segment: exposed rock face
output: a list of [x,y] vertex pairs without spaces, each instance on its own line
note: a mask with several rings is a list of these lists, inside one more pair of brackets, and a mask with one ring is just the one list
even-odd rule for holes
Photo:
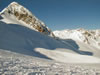
[[26,23],[28,25],[29,25],[36,30],[47,35],[49,35],[54,36],[54,35],[48,27],[41,21],[33,15],[32,14],[31,12],[21,5],[16,2],[12,2],[12,3],[8,5],[8,7],[4,9],[1,13],[2,14],[10,15],[14,15],[17,19],[22,21]]

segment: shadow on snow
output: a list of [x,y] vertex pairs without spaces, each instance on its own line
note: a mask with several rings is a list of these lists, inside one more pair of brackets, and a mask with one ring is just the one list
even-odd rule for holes
[[[68,39],[65,40],[61,39],[61,41],[57,40],[56,40],[53,38],[47,36],[41,33],[35,31],[23,26],[15,24],[7,24],[3,22],[0,21],[0,49],[2,49],[10,51],[19,53],[27,55],[34,56],[42,58],[51,59],[47,57],[46,56],[35,51],[35,48],[43,48],[53,50],[57,48],[61,48],[68,49],[72,50],[80,54],[89,55],[93,55],[93,53],[91,52],[81,51],[80,52],[79,47],[74,40]],[[61,42],[62,41],[64,42]]]

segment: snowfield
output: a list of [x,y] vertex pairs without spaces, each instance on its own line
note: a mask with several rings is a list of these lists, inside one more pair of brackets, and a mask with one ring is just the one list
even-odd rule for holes
[[1,50],[0,48],[0,75],[100,75],[100,65],[98,64],[78,64],[70,63],[72,64],[66,63],[68,64],[64,63],[61,63],[56,61],[44,59],[39,58],[31,56],[29,56],[21,54],[15,53],[9,51]]
[[[32,56],[43,58],[52,59],[62,62],[64,62],[69,63],[67,62],[74,63],[100,63],[100,58],[90,55],[87,55],[92,53],[72,49],[73,48],[69,45],[67,45],[63,43],[60,41],[55,40],[55,39],[40,33],[23,26],[15,24],[7,24],[3,22],[0,22],[0,34],[3,36],[0,36],[0,48],[6,50],[14,52],[23,54],[27,55]],[[63,48],[63,53],[62,51]],[[86,54],[87,53],[89,54]],[[64,59],[65,58],[67,59]]]
[[46,57],[47,56],[57,61],[71,63],[100,63],[100,59],[99,58],[93,57],[86,55],[80,55],[67,52],[65,52],[54,50],[50,50],[39,48],[38,48],[35,50],[45,55],[46,53]]
[[[100,44],[99,29],[98,31],[88,32],[90,34],[84,34],[84,32],[83,31],[75,30],[74,32],[72,31],[62,31],[64,32],[59,31],[55,31],[54,34],[52,33],[53,36],[55,35],[57,37],[50,37],[42,32],[40,32],[24,23],[23,21],[19,20],[13,15],[9,15],[7,11],[4,10],[9,10],[9,8],[5,8],[0,14],[0,75],[100,75],[100,51],[99,42]],[[25,10],[29,13],[30,13],[26,8]],[[44,26],[46,27],[44,29],[49,27]],[[92,36],[95,34],[95,37]],[[48,32],[49,35],[48,29],[47,31],[45,31]],[[13,7],[8,6],[11,8]],[[90,35],[91,32],[91,37]],[[75,38],[72,37],[74,36]]]

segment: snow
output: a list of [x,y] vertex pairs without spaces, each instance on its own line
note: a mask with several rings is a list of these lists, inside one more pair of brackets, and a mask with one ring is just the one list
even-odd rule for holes
[[58,51],[56,50],[51,50],[53,51],[49,50],[40,48],[37,48],[36,51],[37,51],[45,55],[45,54],[49,57],[57,61],[71,63],[100,63],[100,58],[98,58],[90,56],[84,55],[86,56],[82,55],[76,54],[65,52]]
[[[30,29],[24,26],[15,24],[7,24],[1,21],[0,24],[0,49],[2,49],[14,52],[23,54],[31,56],[33,56],[41,58],[51,59],[56,60],[61,62],[65,62],[67,63],[69,62],[76,63],[74,62],[79,63],[100,63],[100,59],[96,57],[92,56],[80,55],[79,53],[81,52],[77,51],[79,52],[75,51],[73,54],[73,52],[71,52],[75,50],[71,50],[73,48],[61,42],[56,40],[55,39],[48,36],[44,35],[40,33]],[[65,51],[67,52],[61,52],[62,48]],[[59,51],[58,49],[59,47]],[[53,53],[53,57],[52,55]],[[43,49],[40,49],[41,48]],[[78,58],[79,57],[81,58]],[[65,58],[67,59],[64,59]],[[70,61],[67,61],[68,60]]]
[[[56,36],[58,35],[61,39],[62,40],[56,40],[53,38],[40,33],[31,28],[27,27],[27,25],[21,21],[17,19],[14,15],[11,15],[9,18],[9,14],[1,14],[2,20],[1,18],[0,25],[0,49],[6,50],[12,52],[23,54],[31,56],[33,56],[45,59],[51,59],[62,62],[69,63],[100,63],[100,56],[98,50],[96,49],[98,51],[93,50],[93,48],[91,49],[92,48],[88,46],[88,47],[84,44],[79,44],[81,43],[76,41],[76,40],[85,40],[84,34],[83,36],[82,33],[77,30],[72,30],[74,31],[69,30],[65,30],[61,32],[60,37],[59,34],[60,33],[55,32],[57,33],[54,32]],[[74,37],[73,41],[67,38],[73,38]],[[7,7],[9,7],[14,3],[10,3],[12,4]],[[67,58],[68,59],[63,59],[63,58]],[[76,39],[75,42],[74,39],[75,39]],[[82,29],[81,31],[83,32]],[[5,8],[4,10],[6,10]],[[72,36],[71,34],[72,32]],[[82,49],[81,51],[81,47]],[[70,61],[67,61],[68,60]],[[93,60],[95,61],[92,61]]]
[[78,29],[74,30],[68,30],[56,31],[52,32],[56,35],[55,36],[60,38],[61,39],[73,39],[73,40],[81,42],[89,45],[97,48],[100,49],[100,44],[99,46],[100,40],[100,30],[89,30],[81,29]]
[[[73,75],[71,74],[78,75],[99,75],[100,73],[100,65],[98,64],[69,64],[61,63],[51,60],[44,60],[39,58],[28,56],[21,54],[10,52],[3,50],[0,49],[0,57],[1,55],[0,60],[0,75],[40,75],[38,74],[42,75],[40,74],[45,75],[57,75],[55,74],[62,75]],[[3,55],[4,54],[6,55]]]
[[[51,30],[45,25],[45,23],[40,20],[27,9],[25,7],[21,5],[16,2],[13,2],[9,4],[6,8],[2,10],[0,14],[3,15],[1,16],[6,18],[1,21],[3,21],[7,23],[19,24],[24,25],[36,31],[41,32],[47,35],[51,35],[52,37],[51,33],[52,34]],[[6,19],[7,18],[9,19]],[[6,21],[7,20],[9,21]]]
[[[56,40],[55,38],[48,36],[36,31],[36,30],[32,28],[23,22],[24,21],[19,20],[13,15],[6,14],[5,10],[8,10],[5,8],[0,14],[0,75],[4,74],[15,75],[32,75],[35,73],[42,73],[45,75],[52,75],[59,74],[64,75],[69,74],[85,75],[83,74],[93,75],[93,74],[95,75],[100,73],[100,49],[98,44],[94,44],[96,43],[100,43],[98,40],[100,40],[100,37],[99,30],[93,31],[88,31],[89,34],[83,34],[87,31],[83,30],[71,30],[55,31],[54,33],[59,39]],[[16,4],[16,2],[14,2],[10,4]],[[90,34],[91,32],[91,36],[87,36]],[[86,64],[90,65],[91,66],[87,66]],[[94,67],[93,64],[98,66],[96,66]],[[42,21],[41,23],[44,25],[44,24]],[[26,11],[27,11],[30,13],[27,9]],[[93,36],[95,33],[95,37]],[[10,7],[9,5],[8,7]],[[48,30],[48,27],[47,28]]]

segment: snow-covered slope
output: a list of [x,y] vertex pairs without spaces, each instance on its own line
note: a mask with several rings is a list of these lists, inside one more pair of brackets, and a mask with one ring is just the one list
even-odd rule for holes
[[37,56],[41,57],[44,55],[37,53],[35,50],[34,52],[35,48],[42,48],[53,49],[51,50],[58,48],[66,48],[63,44],[50,37],[44,35],[40,33],[30,29],[24,26],[19,25],[15,24],[7,24],[3,22],[0,21],[0,49],[3,49],[8,50],[14,52],[25,54],[33,56]]
[[100,71],[100,65],[98,64],[72,64],[60,63],[52,60],[48,60],[32,57],[34,56],[28,56],[21,54],[10,52],[3,52],[5,51],[0,49],[0,75],[60,75],[58,74],[63,75],[72,75],[74,73],[76,75],[99,75]]
[[[19,25],[15,24],[7,24],[1,21],[0,22],[0,49],[5,50],[3,51],[8,51],[17,53],[26,55],[30,56],[37,57],[45,59],[51,59],[62,62],[71,63],[99,63],[100,61],[100,59],[98,57],[92,56],[88,56],[88,54],[86,53],[90,53],[92,52],[86,52],[78,50],[75,49],[75,51],[69,44],[65,44],[50,37],[42,34],[31,29],[24,26]],[[62,58],[66,58],[67,59],[62,59]],[[80,55],[83,54],[85,55]],[[82,58],[79,58],[80,57]],[[88,60],[90,61],[87,61]]]
[[66,30],[58,31],[54,31],[54,35],[55,33],[56,37],[59,37],[61,39],[66,39],[64,40],[68,39],[72,39],[76,41],[78,41],[82,43],[89,44],[87,45],[93,46],[99,49],[100,49],[100,30],[89,30],[81,29],[78,29],[74,30]]
[[[12,52],[26,55],[30,56],[37,57],[44,59],[52,59],[56,61],[64,62],[69,63],[100,63],[100,57],[99,50],[95,48],[95,50],[94,51],[94,47],[88,46],[82,43],[79,45],[73,40],[67,40],[63,38],[60,40],[56,40],[53,38],[48,36],[46,36],[52,34],[53,37],[53,35],[51,31],[49,31],[48,27],[47,27],[39,20],[28,11],[27,9],[15,2],[13,2],[6,8],[1,12],[0,17],[0,49],[4,51],[5,52],[11,52],[12,55]],[[36,27],[40,26],[42,27],[44,31],[41,33],[39,33],[42,32],[37,29],[39,28],[34,28],[35,24],[36,24]],[[79,32],[78,34],[79,38],[81,35]],[[5,54],[1,54],[3,55],[0,55],[1,57]],[[33,20],[35,20],[34,24],[33,21]],[[95,35],[98,36],[99,38],[99,35]],[[47,35],[43,35],[46,34],[48,34]],[[82,50],[80,48],[81,46]],[[40,27],[39,29],[41,29]],[[38,30],[39,32],[37,32]],[[98,38],[97,40],[99,40]],[[10,57],[12,57],[11,55]]]
[[[74,40],[67,38],[68,36],[65,37],[64,32],[62,35],[57,33],[56,35],[60,35],[58,40],[48,36],[46,35],[51,35],[54,37],[55,37],[48,27],[46,27],[44,23],[39,20],[27,10],[27,9],[15,2],[12,3],[0,13],[0,75],[60,75],[70,75],[74,74],[81,75],[87,75],[85,74],[92,75],[96,75],[100,73],[100,51],[98,48],[86,45],[90,43],[83,43],[84,40],[80,41],[85,38],[78,38],[83,35],[79,33],[76,34],[78,35],[75,40]],[[99,32],[98,30],[96,31],[92,31],[90,32],[96,35],[94,36],[99,38],[94,39],[100,42],[99,35],[100,37]],[[35,20],[34,24],[33,21],[33,20]],[[24,15],[28,14],[27,15],[27,16]],[[63,39],[62,37],[63,34]],[[72,37],[74,36],[69,36]],[[89,37],[92,38],[94,37]]]
[[54,36],[51,30],[40,20],[36,17],[27,9],[21,5],[16,2],[12,2],[12,3],[7,6],[9,7],[7,7],[3,10],[2,11],[0,14],[3,16],[1,17],[6,17],[7,20],[10,20],[8,21],[2,20],[9,23],[11,22],[12,24],[12,22],[16,24],[26,25],[28,27],[35,30],[43,33],[47,35],[51,35]]

